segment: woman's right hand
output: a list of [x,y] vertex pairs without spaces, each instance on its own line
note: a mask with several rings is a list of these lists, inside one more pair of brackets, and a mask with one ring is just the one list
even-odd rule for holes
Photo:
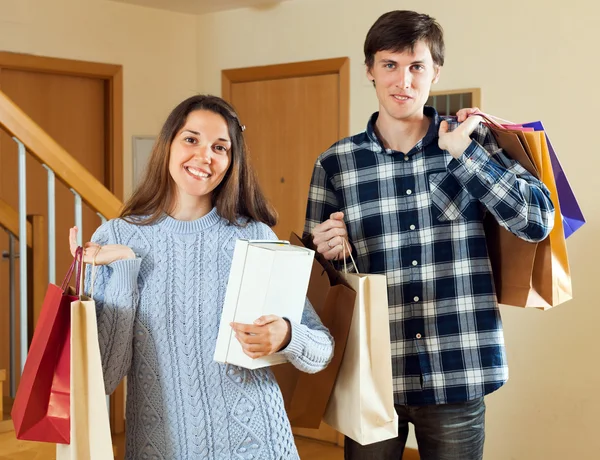
[[[115,261],[136,258],[135,254],[132,249],[127,246],[114,244],[101,246],[96,243],[88,242],[83,245],[84,250],[83,259],[84,263],[90,264],[93,262],[97,265],[107,265]],[[70,251],[74,257],[78,246],[77,241],[77,235],[78,231],[77,227],[72,227],[69,232]]]

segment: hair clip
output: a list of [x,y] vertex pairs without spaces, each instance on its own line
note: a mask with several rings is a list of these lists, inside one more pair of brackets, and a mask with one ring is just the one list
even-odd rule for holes
[[243,133],[246,129],[246,126],[241,124],[240,123],[240,128]]

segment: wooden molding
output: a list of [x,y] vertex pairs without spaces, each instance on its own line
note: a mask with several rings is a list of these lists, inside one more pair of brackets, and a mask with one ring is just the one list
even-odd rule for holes
[[122,66],[109,64],[72,60],[26,54],[7,52],[0,51],[0,66],[4,68],[19,70],[29,70],[31,71],[87,77],[105,78],[106,79],[111,78],[116,74],[121,71]]
[[282,64],[223,70],[221,75],[231,83],[249,82],[254,81],[278,79],[339,73],[340,69],[344,67],[350,59],[345,57],[343,58],[337,58]]
[[[0,226],[6,228],[9,232],[18,237],[19,233],[19,216],[17,211],[13,209],[10,205],[1,199],[0,200]],[[32,240],[32,232],[31,223],[27,221],[27,246],[31,248],[33,243]]]
[[13,431],[14,427],[12,419],[4,420],[0,420],[0,433],[4,433]]
[[342,139],[350,135],[350,58],[344,58],[344,62],[339,69],[339,98],[340,96],[339,105],[339,132],[338,137]]
[[106,96],[108,98],[107,105],[109,109],[106,114],[106,126],[108,127],[106,144],[111,150],[107,156],[106,171],[108,175],[105,182],[114,195],[121,200],[123,200],[123,74],[120,65],[118,70],[106,83],[107,87]]
[[118,434],[125,431],[125,384],[123,379],[111,396],[110,414],[111,428],[113,434]]
[[407,448],[405,448],[404,455],[403,453],[402,460],[419,460],[420,458],[419,454],[417,449]]
[[114,195],[99,181],[41,128],[11,100],[0,90],[0,125],[11,135],[19,139],[26,146],[27,150],[43,164],[45,164],[54,171],[57,177],[68,186],[76,190],[87,204],[108,219],[117,217],[122,205],[119,199]]

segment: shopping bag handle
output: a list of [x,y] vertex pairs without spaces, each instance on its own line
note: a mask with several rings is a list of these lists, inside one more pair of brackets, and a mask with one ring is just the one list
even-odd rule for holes
[[489,124],[497,128],[505,130],[508,128],[504,125],[512,125],[516,124],[507,120],[479,111],[467,115],[468,117],[473,116],[479,116],[485,120]]
[[[80,274],[83,258],[83,249],[80,245],[75,252],[74,258],[68,270],[62,283],[61,288],[64,292],[66,290],[70,281],[72,277],[75,267],[76,263],[78,267],[77,276],[77,281],[79,281]],[[76,295],[79,295],[79,283],[76,286]]]
[[102,248],[101,246],[98,246],[94,255],[92,259],[91,281],[90,294],[90,298],[93,299],[94,291],[94,287],[96,275],[97,266],[96,263],[96,258],[98,254]]
[[357,274],[360,274],[354,259],[352,256],[348,241],[347,242],[346,238],[342,238],[343,243],[342,246],[342,254],[344,262],[344,273],[348,273],[346,261],[347,257],[345,253],[346,248],[348,248],[348,254],[350,257],[353,265]]

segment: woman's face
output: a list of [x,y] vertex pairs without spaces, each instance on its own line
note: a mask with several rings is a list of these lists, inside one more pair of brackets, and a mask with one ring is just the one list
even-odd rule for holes
[[231,148],[232,144],[226,120],[220,115],[206,110],[196,110],[189,114],[183,127],[176,135],[170,147],[169,172],[176,185],[178,201],[196,197],[201,204],[212,204],[212,194],[214,190],[222,181],[231,162]]

